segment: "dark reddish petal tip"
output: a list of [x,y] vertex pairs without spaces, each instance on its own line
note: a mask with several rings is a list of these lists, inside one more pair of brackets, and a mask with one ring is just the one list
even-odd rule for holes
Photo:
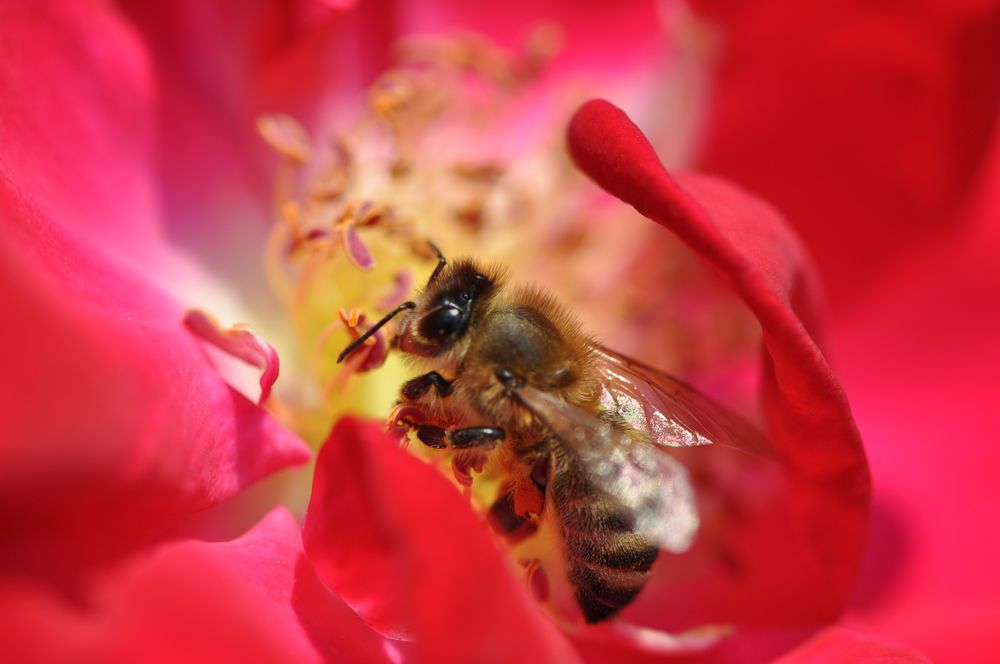
[[[865,454],[842,387],[824,357],[816,340],[818,300],[811,264],[787,224],[768,204],[719,179],[691,173],[674,178],[665,170],[648,140],[623,112],[605,100],[591,100],[574,114],[568,129],[568,148],[576,164],[597,184],[650,219],[672,231],[719,271],[758,319],[763,331],[762,395],[770,436],[786,477],[787,495],[780,504],[790,512],[792,535],[782,546],[791,569],[800,575],[793,585],[787,577],[782,587],[811,588],[797,595],[819,617],[834,617],[846,599],[855,578],[867,529],[869,481]],[[792,602],[784,602],[785,608],[800,617]]]
[[653,147],[635,124],[617,107],[604,99],[593,99],[583,104],[572,117],[568,129],[568,145],[571,156],[581,170],[612,195],[634,206],[641,213],[652,218],[656,214],[667,217],[673,223],[684,223],[685,217],[682,201],[685,197],[664,169]]

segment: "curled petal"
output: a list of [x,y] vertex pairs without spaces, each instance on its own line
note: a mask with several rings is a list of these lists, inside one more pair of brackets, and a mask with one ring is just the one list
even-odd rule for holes
[[315,481],[303,531],[304,550],[324,583],[351,604],[371,626],[382,633],[413,638],[414,655],[421,661],[576,661],[576,656],[564,637],[545,619],[480,521],[452,485],[434,469],[399,449],[397,444],[375,425],[345,418],[336,425],[318,458]]
[[228,328],[222,328],[215,319],[200,310],[189,310],[184,315],[184,325],[196,336],[229,354],[263,371],[259,380],[261,390],[258,405],[265,403],[279,374],[279,359],[276,350],[262,338],[245,325],[238,324]]
[[[808,262],[787,227],[768,205],[720,180],[690,174],[675,180],[666,172],[646,138],[624,113],[604,100],[584,103],[571,121],[568,137],[570,151],[578,166],[603,188],[678,235],[726,278],[731,286],[758,319],[764,332],[763,400],[770,437],[781,464],[785,497],[760,512],[773,515],[771,526],[748,530],[744,522],[741,537],[758,538],[757,544],[744,546],[735,560],[727,549],[710,550],[705,541],[702,554],[715,557],[719,566],[730,566],[727,583],[697,585],[688,592],[701,595],[701,612],[707,620],[711,611],[737,611],[739,621],[806,623],[833,618],[845,602],[856,576],[867,528],[869,484],[865,454],[844,393],[817,344],[816,292]],[[734,519],[746,518],[741,512],[752,505],[752,491],[747,491],[743,501],[733,505]]]

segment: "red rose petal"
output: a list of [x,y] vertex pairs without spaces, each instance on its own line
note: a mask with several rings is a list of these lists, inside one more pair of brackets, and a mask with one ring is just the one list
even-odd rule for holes
[[851,615],[858,625],[920,649],[936,662],[982,661],[985,653],[1000,652],[1000,579],[995,562],[1000,558],[1000,540],[987,535],[998,493],[995,468],[1000,467],[1000,418],[996,417],[997,382],[1000,371],[1000,260],[1000,135],[995,134],[990,168],[983,173],[974,204],[940,241],[910,251],[839,318],[832,341],[869,453],[875,484],[874,503],[884,517],[874,525],[866,565]]
[[[634,206],[641,213],[673,231],[718,269],[757,317],[764,331],[764,405],[773,445],[783,463],[788,495],[778,508],[787,509],[788,522],[775,521],[770,532],[761,531],[756,551],[773,557],[763,568],[751,566],[740,580],[718,598],[708,585],[686,589],[690,595],[701,594],[708,613],[744,608],[742,619],[767,622],[768,618],[804,623],[835,617],[853,586],[866,533],[869,489],[865,455],[843,391],[813,338],[816,332],[815,293],[806,260],[787,228],[768,205],[716,179],[691,175],[681,179],[687,191],[667,174],[646,138],[622,112],[606,101],[595,100],[581,106],[569,127],[569,148],[578,166],[611,194]],[[754,588],[754,575],[774,576],[769,586]]]
[[307,662],[335,661],[388,662],[384,639],[375,634],[338,598],[324,588],[302,556],[298,528],[288,512],[278,508],[244,536],[232,542],[213,544],[192,541],[168,546],[142,556],[96,580],[84,605],[75,605],[36,586],[21,584],[0,586],[0,618],[5,623],[4,654],[15,661],[119,661],[172,662],[180,661]]
[[2,334],[8,355],[0,386],[0,500],[0,537],[5,543],[0,565],[12,570],[61,575],[112,556],[162,533],[177,519],[226,499],[264,476],[309,457],[304,444],[222,381],[196,340],[182,325],[180,307],[97,249],[72,238],[19,190],[0,180],[0,216],[4,240],[0,250],[0,286],[6,319]]
[[458,491],[431,467],[405,453],[377,426],[348,418],[339,422],[321,451],[303,535],[306,554],[325,583],[359,611],[366,621],[381,632],[413,638],[416,658],[421,661],[575,661],[576,657],[567,641],[543,615],[508,562]]
[[59,222],[83,235],[100,237],[103,245],[150,270],[162,269],[170,256],[162,239],[151,151],[154,110],[152,76],[141,44],[110,8],[91,1],[60,6],[35,7],[27,3],[9,3],[0,26],[0,43],[4,44],[0,74],[0,97],[6,100],[0,112],[5,155],[0,163],[0,178],[15,184],[20,194],[60,217]]
[[718,60],[714,69],[699,166],[750,188],[780,208],[808,245],[836,302],[850,295],[860,295],[901,250],[933,239],[953,223],[981,164],[1000,105],[1000,82],[996,64],[1000,59],[1000,5],[995,2],[954,2],[950,0],[884,5],[860,1],[803,3],[792,0],[768,2],[694,2],[694,6],[716,22],[720,31]]
[[892,644],[843,628],[836,627],[825,630],[791,652],[776,660],[774,664],[853,664],[867,662],[882,664],[930,664],[930,660],[913,650]]

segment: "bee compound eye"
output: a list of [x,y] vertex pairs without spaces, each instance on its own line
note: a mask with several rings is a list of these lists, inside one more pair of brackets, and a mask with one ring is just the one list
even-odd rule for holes
[[421,335],[428,339],[441,340],[460,331],[465,322],[466,314],[456,307],[446,306],[430,313],[422,322],[420,328]]

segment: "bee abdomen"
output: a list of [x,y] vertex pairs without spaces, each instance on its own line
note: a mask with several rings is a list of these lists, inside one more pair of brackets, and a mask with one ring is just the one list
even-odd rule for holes
[[575,588],[577,601],[587,622],[594,623],[610,618],[632,601],[645,585],[650,575],[649,571],[658,554],[658,550],[647,538],[632,531],[633,523],[617,504],[601,495],[572,472],[564,472],[571,468],[566,459],[557,458],[557,472],[551,487],[555,510],[558,516],[569,566],[569,580]]
[[575,588],[577,601],[587,622],[594,623],[611,617],[632,601],[645,585],[650,575],[649,571],[659,552],[645,537],[620,526],[625,523],[623,516],[615,512],[615,506],[607,500],[596,499],[589,503],[572,507],[562,522],[562,531],[569,568],[569,580]]

